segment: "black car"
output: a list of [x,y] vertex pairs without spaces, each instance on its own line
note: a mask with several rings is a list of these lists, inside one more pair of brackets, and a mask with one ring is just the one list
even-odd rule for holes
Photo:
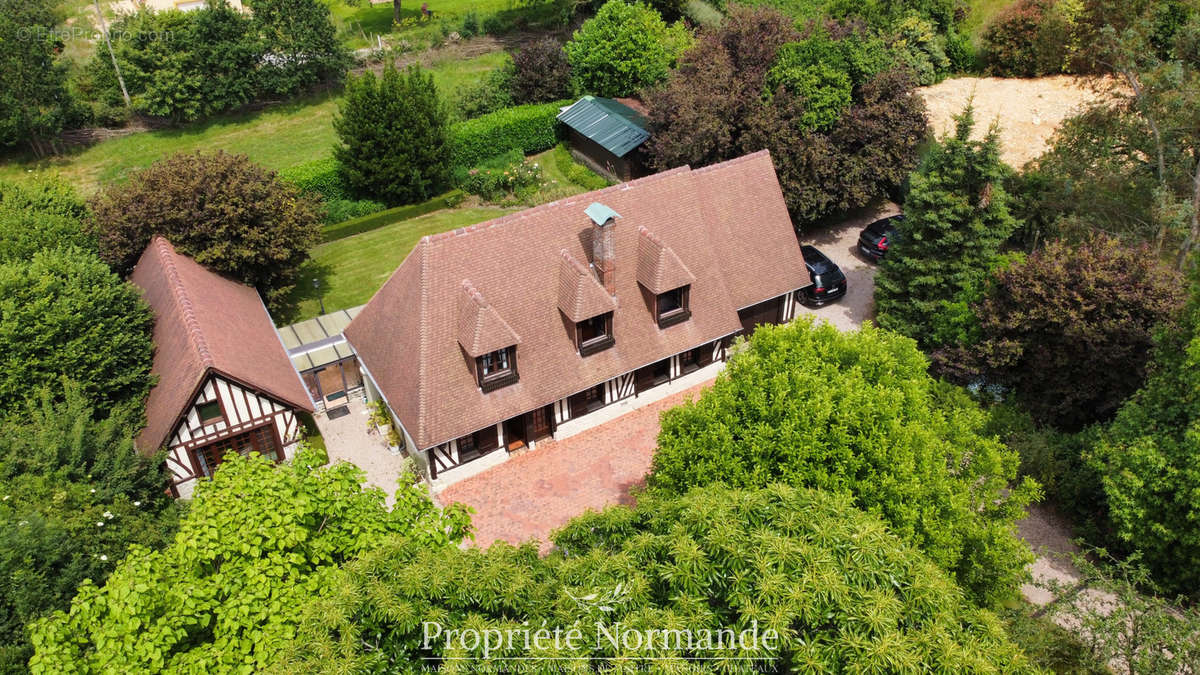
[[891,245],[895,243],[898,233],[898,229],[904,220],[903,214],[892,216],[875,221],[862,230],[859,239],[859,249],[863,255],[874,261],[882,259]]
[[804,301],[808,304],[819,306],[835,300],[845,295],[847,288],[847,279],[839,267],[824,254],[814,247],[806,245],[801,247],[803,257],[812,281],[812,285],[802,290]]

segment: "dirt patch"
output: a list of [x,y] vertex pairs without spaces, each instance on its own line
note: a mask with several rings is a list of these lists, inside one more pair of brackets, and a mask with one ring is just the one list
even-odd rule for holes
[[999,121],[1002,159],[1011,166],[1019,168],[1045,151],[1051,136],[1063,120],[1079,112],[1087,105],[1104,98],[1089,81],[1079,77],[1062,75],[1031,79],[985,78],[964,77],[948,79],[936,85],[917,89],[926,102],[931,127],[939,137],[953,131],[953,116],[961,113],[973,96],[977,122],[974,135],[981,139],[993,121]]

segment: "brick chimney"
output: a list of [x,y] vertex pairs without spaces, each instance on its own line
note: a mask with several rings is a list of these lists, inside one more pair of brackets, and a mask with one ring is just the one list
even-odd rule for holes
[[598,279],[610,295],[615,296],[615,256],[614,233],[616,221],[620,216],[610,208],[600,203],[592,203],[585,211],[593,222],[592,233],[592,265]]

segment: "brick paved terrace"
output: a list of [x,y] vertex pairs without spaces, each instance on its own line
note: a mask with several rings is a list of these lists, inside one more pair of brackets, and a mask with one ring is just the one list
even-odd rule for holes
[[449,486],[437,496],[443,504],[461,502],[474,507],[475,546],[486,547],[498,539],[516,544],[535,538],[543,542],[543,552],[549,549],[549,533],[588,509],[599,510],[609,505],[633,503],[628,490],[643,483],[655,448],[661,412],[698,396],[701,391],[711,385],[709,381],[630,412],[613,420],[560,441],[539,442],[536,450],[517,456],[485,472]]

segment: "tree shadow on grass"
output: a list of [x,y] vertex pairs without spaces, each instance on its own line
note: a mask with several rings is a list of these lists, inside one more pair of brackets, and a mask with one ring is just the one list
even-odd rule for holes
[[300,267],[297,283],[285,302],[273,315],[276,324],[282,326],[321,314],[319,307],[321,298],[328,295],[333,270],[330,265],[309,260]]

